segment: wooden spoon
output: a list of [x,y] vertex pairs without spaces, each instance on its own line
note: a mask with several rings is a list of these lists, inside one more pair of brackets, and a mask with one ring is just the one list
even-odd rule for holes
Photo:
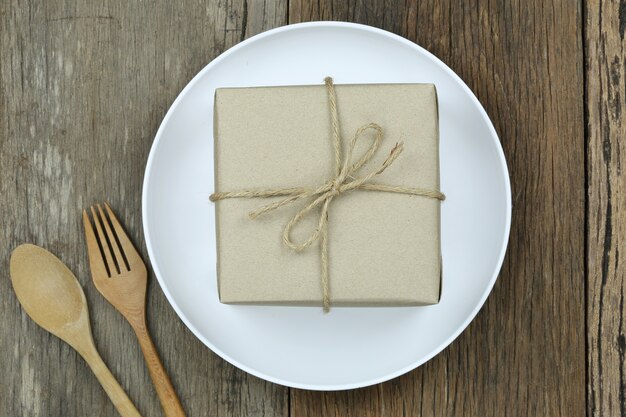
[[10,272],[13,288],[22,307],[32,320],[49,332],[63,340],[71,346],[85,359],[120,414],[125,417],[142,417],[102,360],[94,344],[90,327],[86,299],[79,282],[70,270],[54,255],[42,248],[31,244],[25,244],[18,247],[13,251],[10,262]]

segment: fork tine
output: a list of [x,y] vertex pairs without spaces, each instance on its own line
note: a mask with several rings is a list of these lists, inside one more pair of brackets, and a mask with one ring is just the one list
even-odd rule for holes
[[100,241],[101,245],[102,251],[105,257],[105,261],[109,268],[110,276],[117,275],[119,271],[116,267],[113,259],[107,238],[102,228],[103,219],[99,218],[97,213],[93,206],[90,207],[94,224],[95,224],[96,234]]
[[113,251],[114,260],[115,260],[118,267],[118,271],[129,270],[129,269],[124,258],[124,254],[119,251],[123,249],[118,245],[116,238],[109,225],[109,222],[106,217],[100,205],[101,204],[97,204],[97,209],[99,213],[101,221],[104,226],[104,230],[107,236]]
[[143,264],[143,260],[127,235],[124,229],[115,215],[113,211],[109,205],[105,201],[104,206],[116,234],[122,250],[125,255],[128,262],[129,269],[132,270],[133,268],[133,264]]
[[101,254],[94,230],[86,210],[83,210],[83,219],[85,236],[87,245],[90,268],[92,272],[92,276],[94,280],[110,276]]

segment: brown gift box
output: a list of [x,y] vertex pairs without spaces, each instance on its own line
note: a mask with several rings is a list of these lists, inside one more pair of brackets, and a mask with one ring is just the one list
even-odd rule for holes
[[[441,284],[440,223],[440,201],[425,197],[357,189],[335,197],[329,206],[328,247],[330,298],[333,306],[399,306],[436,304],[439,300]],[[215,168],[215,192],[257,189],[299,187],[317,187],[332,178],[334,171],[334,158],[327,91],[324,85],[309,86],[224,88],[216,89],[214,119]],[[227,199],[216,202],[217,256],[218,287],[221,302],[231,304],[322,305],[321,267],[318,241],[304,251],[296,252],[283,245],[282,234],[285,224],[311,200],[307,199],[282,207],[253,220],[248,218],[248,212],[282,197],[263,198]],[[374,182],[397,186],[439,190],[439,145],[437,97],[434,85],[428,84],[335,85],[340,129],[344,154],[356,130],[362,125],[373,122],[381,126],[384,134],[380,148],[369,162],[358,171],[366,173],[380,165],[398,141],[404,141],[404,152]],[[319,220],[319,209],[314,209],[293,231],[294,240],[305,240]],[[365,133],[355,148],[353,162],[364,155],[375,134]]]

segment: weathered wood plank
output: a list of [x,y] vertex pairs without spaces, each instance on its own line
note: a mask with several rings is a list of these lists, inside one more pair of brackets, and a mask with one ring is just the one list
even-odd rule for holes
[[419,369],[391,382],[361,390],[337,393],[321,393],[293,390],[291,396],[292,416],[433,416],[437,415],[524,416],[584,416],[585,411],[584,244],[585,180],[583,100],[583,60],[580,5],[567,1],[512,1],[442,2],[291,0],[288,14],[291,23],[310,20],[349,20],[385,28],[417,42],[447,62],[473,89],[489,113],[501,138],[509,165],[514,196],[514,215],[508,256],[497,284],[481,313],[459,339],[440,355]]
[[626,120],[624,114],[626,103],[626,2],[596,0],[587,2],[585,32],[586,54],[585,67],[587,82],[586,86],[587,134],[588,227],[587,231],[588,267],[587,308],[588,377],[587,396],[589,416],[626,416],[626,307],[624,301],[626,289],[626,263],[619,253],[626,242],[626,177],[622,170],[622,164],[626,164]]
[[[144,168],[151,142],[162,117],[180,90],[213,57],[248,36],[286,22],[287,0],[184,2],[154,1],[150,2],[53,0],[44,2],[8,0],[0,3],[0,226],[0,365],[4,376],[0,380],[0,416],[114,416],[118,415],[86,366],[71,349],[37,327],[23,314],[9,285],[8,264],[10,251],[21,242],[31,242],[44,246],[59,256],[79,277],[88,298],[96,342],[105,360],[144,416],[163,415],[133,335],[121,316],[99,295],[90,281],[80,219],[81,208],[107,198],[145,255],[140,216],[141,190]],[[148,314],[154,340],[189,415],[249,416],[260,415],[285,416],[288,412],[288,390],[246,375],[209,352],[180,322],[153,278],[149,287]]]

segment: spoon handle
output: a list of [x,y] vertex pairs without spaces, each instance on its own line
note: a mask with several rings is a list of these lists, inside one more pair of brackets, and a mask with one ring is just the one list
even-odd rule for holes
[[142,417],[103,361],[99,354],[94,348],[81,352],[81,354],[92,370],[103,388],[122,417]]

